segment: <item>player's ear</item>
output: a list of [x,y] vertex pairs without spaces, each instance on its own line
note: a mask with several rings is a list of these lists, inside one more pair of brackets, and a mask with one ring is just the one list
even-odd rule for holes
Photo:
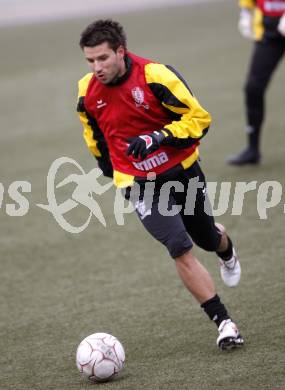
[[124,58],[125,54],[125,49],[121,44],[117,49],[117,51],[116,51],[120,58]]

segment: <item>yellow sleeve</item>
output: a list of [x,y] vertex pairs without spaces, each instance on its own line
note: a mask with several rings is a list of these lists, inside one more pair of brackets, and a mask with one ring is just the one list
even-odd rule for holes
[[255,0],[239,0],[239,4],[240,8],[244,8],[253,9],[255,8],[256,2]]
[[93,155],[96,159],[98,163],[99,168],[102,170],[104,175],[108,177],[113,177],[113,169],[109,154],[109,152],[107,144],[103,134],[97,123],[96,119],[89,115],[85,108],[84,100],[89,83],[93,75],[92,73],[89,73],[78,82],[79,89],[78,96],[77,111],[79,115],[79,118],[83,126],[83,135],[88,148]]
[[255,41],[259,41],[263,38],[265,29],[264,22],[264,16],[262,11],[258,6],[257,8],[256,0],[239,0],[239,4],[240,8],[246,8],[252,11],[253,11],[253,33]]
[[167,65],[151,63],[146,65],[145,70],[146,81],[154,94],[161,102],[164,107],[170,111],[174,120],[164,127],[176,141],[175,146],[187,147],[196,142],[205,135],[211,122],[211,116],[199,103],[192,93],[188,86],[182,77],[175,69]]
[[85,97],[89,82],[92,77],[93,73],[88,73],[79,81],[78,86],[78,101],[77,110],[79,117],[81,123],[83,127],[83,136],[90,152],[96,157],[101,157],[101,153],[98,147],[98,140],[94,138],[94,132],[90,122],[90,118],[88,118],[84,108],[84,97]]

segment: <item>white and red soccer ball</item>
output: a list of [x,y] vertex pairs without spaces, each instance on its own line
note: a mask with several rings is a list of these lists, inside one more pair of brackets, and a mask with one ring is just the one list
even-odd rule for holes
[[87,336],[79,345],[76,354],[76,364],[81,374],[86,378],[93,382],[104,382],[112,379],[121,371],[124,366],[125,358],[125,354],[123,346],[117,338],[107,333],[97,333]]

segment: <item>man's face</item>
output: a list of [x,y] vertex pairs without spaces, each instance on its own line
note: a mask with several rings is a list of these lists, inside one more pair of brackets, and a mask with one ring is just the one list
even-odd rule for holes
[[91,69],[91,70],[99,81],[104,84],[108,84],[124,74],[126,70],[124,59],[125,51],[123,47],[121,46],[115,51],[109,47],[108,41],[101,44],[93,47],[84,47],[83,51]]

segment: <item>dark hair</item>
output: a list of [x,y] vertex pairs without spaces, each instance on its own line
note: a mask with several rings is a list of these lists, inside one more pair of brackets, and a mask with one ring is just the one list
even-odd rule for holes
[[126,35],[122,26],[117,22],[110,19],[105,20],[98,20],[88,25],[85,30],[81,34],[81,36],[79,44],[82,50],[85,47],[93,47],[101,44],[108,41],[109,46],[116,51],[121,44],[126,50]]

